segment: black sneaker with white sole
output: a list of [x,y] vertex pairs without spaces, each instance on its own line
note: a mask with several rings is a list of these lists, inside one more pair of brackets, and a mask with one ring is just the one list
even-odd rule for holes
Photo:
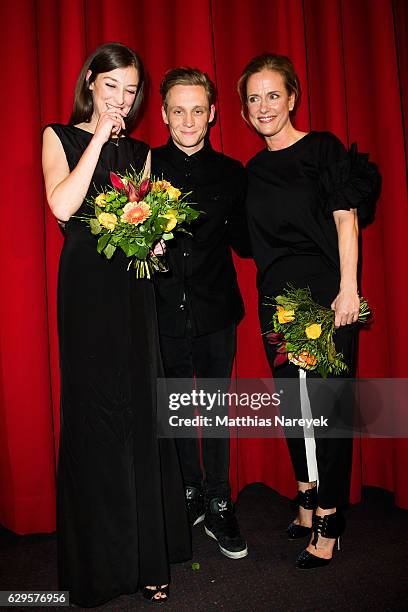
[[212,499],[207,502],[204,523],[206,534],[217,541],[221,552],[226,556],[232,559],[238,559],[248,555],[247,543],[241,535],[236,517],[235,517],[231,500],[218,497]]
[[195,526],[204,520],[205,513],[204,506],[204,498],[202,490],[192,486],[186,486],[185,491],[188,514],[189,522],[191,526]]

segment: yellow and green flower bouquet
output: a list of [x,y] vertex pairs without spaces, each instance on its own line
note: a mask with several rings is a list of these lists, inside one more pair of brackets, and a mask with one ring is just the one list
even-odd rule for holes
[[97,251],[109,259],[113,256],[117,248],[121,249],[130,260],[128,268],[134,267],[137,278],[151,277],[152,273],[167,270],[164,260],[153,253],[154,246],[161,240],[167,241],[173,238],[175,230],[188,233],[183,224],[189,224],[200,215],[200,211],[196,210],[186,200],[189,194],[182,194],[180,190],[167,181],[150,178],[143,178],[143,172],[137,174],[133,169],[122,175],[110,172],[111,186],[102,189],[97,196],[88,201],[94,213],[80,218],[89,226],[92,235],[99,236],[97,243]]
[[[321,376],[325,378],[330,374],[338,375],[348,370],[342,353],[336,351],[333,336],[335,332],[335,314],[333,310],[317,304],[312,298],[310,288],[297,289],[289,285],[284,290],[284,294],[276,297],[269,303],[276,308],[272,320],[273,330],[265,333],[268,340],[276,349],[275,367],[288,361],[305,370],[317,370]],[[366,323],[371,313],[366,299],[361,299],[358,323]]]

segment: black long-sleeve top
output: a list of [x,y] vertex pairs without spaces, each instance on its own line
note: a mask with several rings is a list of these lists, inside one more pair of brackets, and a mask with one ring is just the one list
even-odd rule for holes
[[200,151],[188,156],[169,139],[166,145],[152,150],[152,177],[165,179],[184,192],[192,192],[187,201],[194,202],[202,214],[189,226],[192,236],[176,232],[175,238],[167,242],[166,256],[169,268],[169,272],[156,274],[155,282],[159,328],[162,335],[181,338],[185,333],[188,319],[192,335],[197,336],[215,332],[240,321],[244,314],[244,308],[237,281],[230,246],[241,256],[250,256],[251,252],[244,204],[246,193],[246,172],[240,162],[213,150],[208,140]]
[[360,223],[366,224],[374,215],[374,204],[379,192],[380,178],[375,164],[368,162],[368,154],[358,153],[354,144],[348,153],[340,140],[333,133],[312,131],[289,147],[274,151],[262,150],[247,163],[248,177],[247,211],[255,261],[258,269],[258,288],[274,280],[276,262],[293,255],[321,255],[339,275],[340,267],[337,232],[333,216],[333,211],[357,209]]

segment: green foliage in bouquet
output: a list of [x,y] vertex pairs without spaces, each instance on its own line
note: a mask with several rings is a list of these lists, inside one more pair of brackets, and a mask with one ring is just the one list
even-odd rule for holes
[[[335,314],[333,310],[319,305],[312,298],[310,288],[297,289],[290,285],[284,289],[284,294],[272,299],[269,305],[274,306],[276,310],[272,318],[273,331],[266,332],[267,340],[275,346],[277,352],[274,365],[278,366],[288,360],[304,370],[317,370],[321,376],[325,378],[330,374],[336,375],[346,372],[348,368],[344,361],[343,353],[336,351],[333,336],[335,332]],[[361,299],[358,323],[366,323],[371,313],[366,299]]]
[[196,219],[201,213],[190,205],[186,200],[189,194],[183,194],[168,181],[142,177],[144,172],[136,173],[133,168],[122,176],[111,172],[110,177],[112,185],[101,190],[96,197],[88,201],[95,214],[80,218],[88,224],[92,234],[98,236],[97,251],[110,259],[119,247],[130,260],[128,270],[132,265],[135,269],[137,278],[150,277],[152,273],[167,270],[163,259],[153,254],[153,248],[161,240],[168,241],[174,237],[174,231],[189,233],[184,226]]

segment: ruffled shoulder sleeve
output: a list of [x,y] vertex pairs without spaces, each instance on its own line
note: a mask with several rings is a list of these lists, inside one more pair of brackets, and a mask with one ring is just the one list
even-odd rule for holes
[[358,216],[360,225],[366,225],[374,220],[376,203],[381,189],[381,178],[375,163],[371,162],[368,154],[358,152],[356,143],[352,144],[348,152],[342,144],[334,135],[327,133],[326,143],[321,149],[320,179],[319,184],[321,197],[325,213],[330,217],[335,210],[344,210],[357,209]]

